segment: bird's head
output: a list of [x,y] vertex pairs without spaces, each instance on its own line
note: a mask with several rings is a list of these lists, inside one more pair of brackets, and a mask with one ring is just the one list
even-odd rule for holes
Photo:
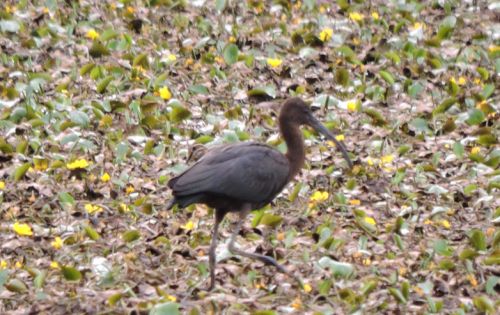
[[281,123],[296,125],[307,125],[313,128],[317,132],[324,135],[328,139],[334,142],[341,151],[343,156],[352,169],[352,163],[347,153],[347,151],[342,141],[337,140],[335,136],[322,124],[315,117],[311,108],[301,99],[296,97],[286,100],[283,104],[280,113],[279,119]]

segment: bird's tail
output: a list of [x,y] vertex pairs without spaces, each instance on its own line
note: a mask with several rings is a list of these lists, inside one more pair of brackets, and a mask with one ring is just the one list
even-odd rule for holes
[[178,200],[174,197],[170,200],[169,200],[166,206],[167,210],[170,210],[177,202],[178,204]]

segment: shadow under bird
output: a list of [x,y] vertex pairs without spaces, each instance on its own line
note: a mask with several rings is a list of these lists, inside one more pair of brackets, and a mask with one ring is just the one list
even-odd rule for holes
[[239,220],[236,227],[231,236],[228,248],[232,253],[259,260],[266,264],[275,266],[279,271],[292,277],[300,283],[299,279],[290,273],[272,257],[244,251],[234,246],[235,241],[244,220],[251,210],[259,209],[272,201],[282,190],[289,181],[293,179],[303,166],[305,158],[305,150],[300,125],[307,125],[324,135],[327,139],[332,140],[341,151],[349,166],[352,167],[352,163],[342,142],[337,140],[314,116],[308,105],[299,98],[290,98],[283,103],[279,116],[279,126],[281,134],[287,144],[287,154],[282,154],[276,149],[265,144],[249,142],[219,146],[208,151],[203,157],[181,174],[171,179],[168,184],[172,191],[174,197],[167,206],[169,210],[176,204],[182,208],[197,203],[205,204],[215,209],[215,220],[209,252],[210,284],[207,290],[213,290],[215,283],[216,252],[218,229],[220,224],[227,212],[238,212]]

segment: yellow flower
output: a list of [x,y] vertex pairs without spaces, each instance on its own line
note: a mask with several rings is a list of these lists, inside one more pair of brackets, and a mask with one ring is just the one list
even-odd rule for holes
[[169,100],[172,96],[172,95],[168,87],[166,86],[163,87],[159,89],[160,97],[165,100]]
[[236,38],[234,36],[230,36],[229,38],[229,42],[231,43],[235,43],[236,42]]
[[357,106],[358,107],[356,102],[352,101],[348,101],[347,103],[347,107],[348,111],[353,112],[357,110]]
[[51,261],[50,266],[50,268],[55,269],[60,269],[60,267],[59,263],[55,261]]
[[475,78],[473,82],[475,83],[473,84],[480,85],[481,83],[481,79],[479,78]]
[[133,193],[135,190],[133,186],[130,185],[126,187],[126,193],[127,195]]
[[61,238],[60,237],[56,237],[52,243],[51,241],[51,245],[54,249],[58,249],[62,248],[63,244],[63,242]]
[[474,147],[471,149],[471,154],[478,154],[480,151],[480,147],[476,147],[478,146]]
[[319,39],[323,42],[329,41],[332,37],[333,33],[333,30],[330,28],[325,28],[320,32],[319,37]]
[[451,225],[449,221],[445,219],[444,219],[440,221],[441,224],[444,228],[449,229],[451,228]]
[[424,27],[423,23],[417,22],[415,22],[412,27],[413,30],[417,30],[422,28]]
[[349,14],[349,18],[354,21],[357,22],[362,21],[364,19],[364,15],[357,12],[352,12],[350,13]]
[[7,5],[5,8],[6,13],[12,13],[16,11],[16,6],[11,6]]
[[350,201],[349,199],[349,204],[355,206],[361,205],[359,204],[361,203],[360,200],[356,199],[351,199]]
[[174,54],[170,54],[167,56],[168,60],[172,62],[177,60],[177,58]]
[[500,46],[496,45],[491,45],[492,46],[489,46],[488,50],[490,51],[488,52],[494,53],[500,51]]
[[86,37],[91,39],[94,40],[98,38],[99,38],[100,35],[99,34],[95,29],[91,29],[87,31],[86,36]]
[[298,310],[302,308],[302,303],[300,297],[296,297],[292,303],[292,307],[297,310]]
[[378,13],[379,12],[375,12],[375,11],[371,13],[371,15],[374,20],[378,20],[380,17]]
[[6,186],[5,182],[4,181],[0,181],[0,190],[4,190]]
[[327,200],[329,196],[329,193],[326,191],[315,191],[310,198],[310,201],[315,202],[322,202]]
[[450,80],[450,82],[456,84],[457,83],[455,78],[453,77],[451,77]]
[[371,265],[371,259],[369,258],[365,258],[365,260],[364,258],[362,262],[363,264],[363,265],[367,266]]
[[387,164],[392,162],[394,158],[393,155],[386,155],[381,158],[381,164]]
[[478,283],[477,280],[473,274],[468,274],[466,277],[469,281],[471,285],[473,288],[477,287]]
[[44,14],[48,14],[50,12],[48,8],[47,7],[43,7],[42,10],[42,11]]
[[66,167],[71,170],[79,169],[83,169],[89,166],[89,163],[84,159],[78,159],[74,161],[66,164]]
[[367,163],[369,166],[373,166],[374,164],[373,160],[369,157],[368,157],[366,161],[367,161]]
[[308,293],[312,291],[312,289],[311,285],[306,283],[307,284],[304,284],[303,288],[306,293]]
[[110,175],[106,172],[101,176],[101,181],[103,182],[107,182],[111,179]]
[[15,268],[20,269],[23,267],[23,263],[20,261],[16,261],[15,265],[14,266]]
[[342,134],[335,136],[336,140],[339,141],[343,141],[345,140],[345,136]]
[[8,265],[6,261],[5,260],[1,260],[0,263],[0,269],[6,269]]
[[376,223],[375,219],[371,217],[365,216],[364,219],[365,222],[371,225],[376,225]]
[[123,212],[127,212],[131,211],[131,209],[127,204],[123,203],[121,203],[120,206],[119,205],[121,211]]
[[194,222],[190,220],[186,224],[181,226],[181,228],[187,231],[193,230],[195,226]]
[[458,85],[465,85],[466,83],[466,78],[464,76],[460,76],[458,80]]
[[86,204],[84,207],[86,211],[90,214],[101,212],[104,209],[101,207],[96,205],[90,204]]
[[136,11],[135,10],[132,6],[127,6],[126,11],[127,9],[127,13],[132,14]]
[[33,234],[31,227],[28,224],[20,223],[16,221],[13,225],[12,228],[16,234],[20,235],[21,236],[32,236]]
[[282,64],[282,60],[278,58],[269,58],[267,59],[267,63],[270,67],[274,68],[278,67]]
[[174,296],[170,295],[166,295],[166,299],[172,302],[176,302],[177,300],[178,299]]

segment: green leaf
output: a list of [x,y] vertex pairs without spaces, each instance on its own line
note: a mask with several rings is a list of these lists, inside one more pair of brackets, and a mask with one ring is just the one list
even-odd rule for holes
[[122,234],[122,238],[126,243],[132,242],[139,239],[140,238],[140,234],[139,231],[135,230],[130,230],[125,232]]
[[389,288],[388,290],[391,295],[395,298],[398,303],[405,304],[407,303],[407,299],[405,298],[403,294],[399,289],[395,288]]
[[480,110],[475,108],[470,111],[469,112],[469,117],[466,121],[467,124],[472,125],[478,125],[483,122],[485,118],[484,113]]
[[92,57],[97,58],[98,58],[102,56],[106,56],[110,54],[110,50],[99,41],[95,40],[97,41],[94,41],[92,46],[89,51],[89,53]]
[[189,87],[189,91],[193,92],[195,94],[201,94],[205,95],[210,93],[209,92],[208,88],[203,85],[192,85]]
[[474,296],[473,302],[474,306],[480,311],[482,312],[486,312],[488,314],[494,314],[495,312],[495,305],[487,296],[483,295],[475,297]]
[[84,228],[84,230],[87,236],[91,239],[95,241],[99,239],[100,237],[99,233],[92,228],[91,226],[87,225],[85,225]]
[[486,84],[483,88],[482,92],[481,93],[481,97],[482,95],[483,99],[487,99],[492,95],[495,90],[495,86],[492,84]]
[[45,282],[46,277],[47,275],[47,271],[38,271],[33,281],[35,288],[40,289],[42,288]]
[[394,77],[388,72],[384,70],[380,70],[382,71],[379,71],[380,76],[390,85],[393,85],[395,82]]
[[191,112],[186,108],[179,104],[172,104],[172,110],[169,114],[169,119],[174,123],[178,123],[189,118],[191,116]]
[[89,117],[86,113],[81,111],[76,110],[70,112],[70,120],[74,123],[80,126],[85,128],[89,126],[90,122],[90,118]]
[[29,290],[25,283],[20,280],[16,279],[11,279],[6,285],[5,283],[5,288],[10,291],[12,292],[19,293],[23,293]]
[[354,267],[352,264],[340,262],[334,260],[329,257],[326,256],[321,258],[318,262],[319,266],[323,268],[329,268],[333,275],[333,276],[343,278],[349,278],[354,272]]
[[387,122],[382,114],[376,110],[372,108],[364,108],[363,107],[362,112],[368,115],[372,120],[372,124],[373,124],[376,126],[383,126],[387,124]]
[[20,181],[24,176],[28,170],[31,166],[31,163],[27,162],[28,163],[25,163],[15,169],[13,176],[12,176],[15,181]]
[[418,132],[422,133],[431,131],[428,125],[428,121],[422,118],[414,118],[410,123],[411,126]]
[[137,55],[133,60],[133,64],[132,62],[133,67],[140,66],[144,67],[144,68],[148,66],[148,62],[147,55],[146,53],[144,53]]
[[344,68],[337,68],[336,72],[335,73],[335,82],[343,86],[348,86],[349,82],[349,72]]
[[62,274],[65,279],[69,281],[81,281],[79,280],[83,277],[82,276],[81,272],[77,269],[73,267],[69,266],[62,266],[61,269]]
[[106,90],[108,86],[113,79],[113,76],[109,75],[111,76],[107,76],[98,82],[96,89],[98,93],[103,94]]
[[18,21],[12,20],[0,20],[0,31],[3,32],[16,33],[20,31],[21,26]]
[[460,159],[462,159],[464,155],[465,151],[464,146],[459,142],[455,142],[453,145],[453,151],[456,156]]
[[443,256],[452,256],[453,252],[453,249],[449,246],[447,241],[443,239],[439,239],[435,241],[434,242],[433,247],[435,251],[439,254]]
[[234,44],[229,44],[224,48],[223,53],[224,60],[228,65],[232,65],[238,61],[239,49],[237,48],[239,47]]
[[432,113],[433,117],[437,115],[438,114],[446,112],[447,110],[457,102],[457,99],[455,98],[450,98],[445,100],[434,109]]
[[168,303],[163,303],[155,305],[151,310],[150,309],[149,315],[180,315],[179,308],[180,305],[176,303],[172,302],[166,302]]
[[282,222],[283,218],[280,216],[267,213],[265,213],[260,220],[259,224],[275,227],[280,223]]
[[274,86],[264,86],[262,87],[257,87],[248,91],[247,94],[250,97],[269,96],[267,97],[275,98],[277,94],[275,89]]
[[218,12],[220,12],[224,11],[224,10],[226,6],[227,0],[216,0],[215,7]]
[[482,231],[478,229],[474,229],[470,232],[469,236],[471,244],[475,249],[479,251],[483,251],[487,249],[486,237]]

